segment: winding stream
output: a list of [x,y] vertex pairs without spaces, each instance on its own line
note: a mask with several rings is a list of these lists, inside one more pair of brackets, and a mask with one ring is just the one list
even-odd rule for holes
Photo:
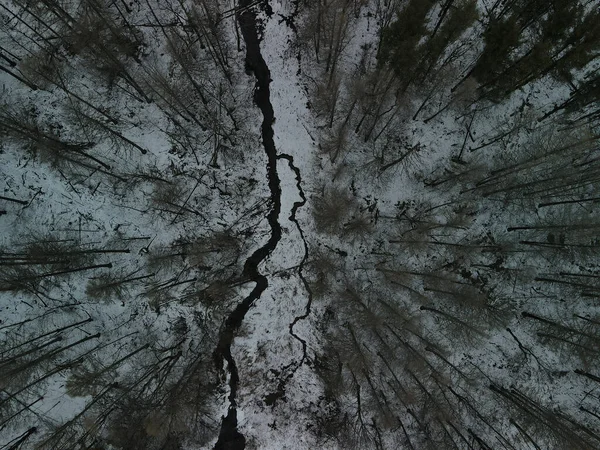
[[281,208],[281,188],[277,165],[277,152],[275,147],[273,127],[274,113],[270,98],[270,72],[260,50],[260,41],[258,36],[256,14],[251,6],[252,0],[241,0],[236,15],[246,47],[245,63],[247,72],[253,73],[256,79],[254,101],[261,111],[263,116],[261,131],[263,144],[267,157],[267,177],[271,200],[271,208],[267,216],[271,234],[267,242],[250,256],[245,263],[242,277],[257,283],[250,294],[241,302],[227,318],[219,336],[219,341],[213,356],[218,370],[222,369],[224,359],[229,373],[229,406],[227,415],[223,419],[215,450],[227,449],[236,450],[245,448],[245,437],[237,430],[237,402],[236,398],[239,381],[239,373],[231,349],[236,330],[241,326],[245,316],[253,304],[262,294],[268,286],[268,279],[260,273],[258,267],[273,251],[282,237],[282,228],[278,218]]
[[311,311],[313,297],[311,289],[309,284],[303,273],[304,266],[309,257],[309,248],[303,231],[296,217],[297,210],[305,205],[307,201],[302,185],[302,179],[300,170],[294,163],[294,158],[290,155],[282,153],[277,158],[286,160],[296,179],[296,184],[301,200],[294,202],[289,218],[290,221],[294,223],[298,231],[303,244],[304,253],[302,259],[298,265],[298,275],[307,293],[308,299],[304,309],[304,313],[295,317],[289,326],[289,334],[302,345],[302,355],[299,361],[293,361],[288,365],[282,368],[280,380],[276,392],[267,395],[264,401],[269,406],[274,405],[277,401],[285,396],[285,389],[289,380],[291,380],[295,373],[307,360],[307,342],[297,334],[295,333],[294,328],[299,321],[307,318]]
[[[301,200],[294,202],[288,219],[295,224],[303,244],[304,254],[298,266],[298,275],[308,295],[308,300],[304,308],[304,313],[296,317],[289,326],[289,334],[302,345],[302,354],[300,360],[294,360],[282,370],[277,392],[268,395],[265,401],[272,404],[285,395],[285,386],[295,373],[307,360],[307,342],[294,332],[294,328],[299,321],[307,318],[310,313],[312,301],[312,293],[303,272],[304,266],[308,258],[309,250],[303,231],[296,217],[297,210],[305,205],[307,200],[303,190],[301,172],[294,162],[293,156],[283,153],[278,155],[274,141],[273,123],[275,118],[270,96],[270,71],[261,53],[257,19],[252,5],[252,0],[242,0],[238,7],[236,16],[246,48],[245,66],[248,73],[254,75],[256,79],[254,95],[254,102],[262,112],[263,118],[261,129],[263,146],[267,156],[267,175],[271,204],[267,217],[271,232],[268,241],[254,252],[245,262],[242,278],[256,282],[255,287],[247,297],[242,300],[227,318],[219,336],[219,340],[213,355],[217,369],[221,372],[225,360],[229,374],[229,405],[227,414],[222,420],[221,427],[215,450],[241,450],[245,448],[246,439],[237,429],[237,392],[240,380],[238,369],[231,350],[236,331],[241,325],[248,311],[269,285],[267,277],[259,272],[258,267],[275,249],[282,237],[282,227],[278,220],[282,204],[282,190],[277,165],[277,160],[285,160],[295,177],[297,190]],[[293,16],[287,21],[293,24]]]

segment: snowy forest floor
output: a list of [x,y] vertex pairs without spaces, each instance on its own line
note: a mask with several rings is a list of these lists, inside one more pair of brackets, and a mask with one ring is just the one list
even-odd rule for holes
[[[208,1],[107,3],[100,0],[28,3],[11,0],[1,10],[0,54],[7,65],[0,74],[0,189],[0,448],[83,449],[381,449],[600,448],[598,352],[600,348],[598,183],[600,171],[598,113],[597,2],[556,2],[542,10],[529,1],[331,1],[310,5],[293,1],[242,2],[236,7]],[[491,76],[480,67],[486,52],[501,49],[508,60]],[[543,33],[567,13],[576,17],[563,43],[560,33]],[[498,23],[520,35],[491,46],[489,30]],[[401,43],[398,67],[382,63],[389,42]],[[383,29],[404,36],[386,41]],[[535,39],[551,35],[543,46]]]

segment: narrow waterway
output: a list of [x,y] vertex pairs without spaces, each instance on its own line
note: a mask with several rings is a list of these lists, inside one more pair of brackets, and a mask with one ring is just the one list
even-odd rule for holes
[[234,310],[226,320],[223,328],[220,333],[218,345],[214,353],[215,362],[218,370],[222,369],[225,360],[229,374],[229,406],[227,415],[223,418],[219,435],[215,450],[240,450],[245,448],[245,437],[237,430],[237,391],[239,383],[239,373],[231,352],[231,348],[235,335],[251,306],[258,299],[268,286],[268,279],[260,273],[258,266],[273,252],[281,238],[282,229],[278,219],[281,208],[281,188],[277,165],[277,153],[273,138],[274,134],[272,126],[274,119],[274,112],[270,100],[270,72],[261,54],[257,26],[256,15],[253,8],[249,6],[252,0],[241,0],[236,15],[246,47],[246,70],[254,75],[256,79],[254,102],[262,112],[263,118],[261,129],[263,145],[267,158],[267,177],[271,200],[270,208],[267,218],[271,232],[268,241],[247,259],[244,266],[243,277],[256,283],[252,291]]
[[[295,202],[290,210],[289,220],[294,223],[302,242],[303,256],[297,268],[299,277],[308,297],[302,313],[294,318],[289,325],[289,334],[301,344],[302,353],[287,366],[280,369],[281,376],[277,391],[267,396],[265,404],[274,403],[285,395],[286,385],[296,372],[307,360],[307,343],[293,330],[298,322],[307,318],[311,311],[312,295],[309,285],[303,274],[304,266],[308,258],[309,251],[305,236],[296,216],[298,209],[305,205],[307,200],[302,187],[302,177],[299,168],[295,165],[293,156],[283,153],[278,154],[275,146],[273,125],[275,117],[270,94],[271,73],[261,53],[256,14],[251,0],[242,0],[238,6],[236,16],[246,48],[245,67],[248,74],[254,76],[256,80],[254,95],[254,102],[261,111],[263,118],[261,126],[261,133],[264,150],[267,157],[267,180],[270,193],[270,209],[266,217],[270,227],[270,236],[267,242],[253,253],[245,262],[242,278],[254,282],[255,286],[249,295],[241,301],[227,319],[220,333],[217,347],[213,353],[217,370],[222,371],[225,362],[229,378],[228,414],[223,418],[217,443],[214,448],[218,450],[240,450],[245,448],[246,439],[238,429],[237,394],[240,381],[238,368],[232,354],[232,347],[236,332],[242,324],[246,315],[256,300],[258,300],[269,285],[269,279],[259,271],[259,266],[276,248],[282,237],[282,225],[279,221],[282,205],[282,190],[280,176],[277,169],[277,160],[286,161],[295,179],[295,184],[300,200]],[[293,25],[293,15],[289,21]]]

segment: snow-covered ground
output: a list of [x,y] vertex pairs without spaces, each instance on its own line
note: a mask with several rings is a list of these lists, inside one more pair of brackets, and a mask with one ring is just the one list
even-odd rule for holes
[[[236,395],[237,427],[250,449],[403,448],[484,448],[552,448],[566,443],[541,429],[596,439],[597,360],[589,350],[598,348],[597,213],[592,203],[569,203],[580,196],[597,197],[597,185],[575,186],[572,193],[532,191],[545,172],[562,180],[559,168],[587,167],[596,171],[597,147],[575,149],[569,158],[559,144],[597,137],[593,126],[565,133],[556,123],[537,120],[571,95],[571,86],[548,75],[522,87],[500,102],[473,102],[467,110],[449,102],[453,78],[429,100],[429,84],[383,100],[382,110],[394,111],[386,132],[373,139],[388,118],[386,114],[369,139],[364,139],[365,103],[351,101],[364,72],[375,71],[380,3],[348,2],[349,27],[336,69],[340,80],[334,123],[350,124],[338,155],[322,150],[335,130],[315,105],[335,87],[305,40],[312,11],[294,2],[283,0],[256,7],[262,32],[260,48],[271,75],[270,91],[281,205],[281,240],[258,268],[269,284],[245,315],[230,347],[240,377]],[[12,75],[34,77],[41,88],[34,91],[16,77],[1,71],[0,152],[0,264],[0,341],[0,445],[59,449],[103,445],[107,448],[165,448],[170,439],[189,449],[213,448],[229,406],[229,375],[213,361],[230,315],[250,294],[254,285],[242,276],[245,261],[270,238],[268,211],[273,207],[261,134],[261,111],[253,102],[254,75],[245,73],[243,42],[238,43],[232,14],[219,18],[215,34],[203,36],[202,43],[180,22],[193,5],[129,4],[127,13],[145,42],[135,57],[123,57],[125,74],[106,76],[107,69],[72,43],[51,55],[24,45],[40,32],[18,20],[17,12],[36,24],[26,7],[9,1],[13,17],[1,19],[14,28],[0,34],[1,51],[19,62]],[[482,20],[457,41],[466,47],[448,77],[461,79],[481,48]],[[216,57],[207,56],[217,42],[226,46],[229,83]],[[33,59],[52,61],[50,81],[24,64]],[[59,15],[41,31],[70,30],[70,23]],[[118,33],[101,19],[100,40]],[[441,8],[436,6],[427,18],[430,31]],[[412,154],[401,164],[385,166],[405,152]],[[573,78],[580,82],[598,66],[593,65]],[[158,18],[177,32],[148,24]],[[71,146],[53,154],[57,142]],[[145,90],[154,102],[139,100]],[[492,6],[481,0],[480,12]],[[80,14],[72,4],[67,13]]]

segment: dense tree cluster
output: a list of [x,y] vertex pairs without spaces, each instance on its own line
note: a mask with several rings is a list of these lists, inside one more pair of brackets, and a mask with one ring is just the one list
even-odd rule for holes
[[252,244],[251,237],[267,206],[256,180],[232,176],[245,161],[239,145],[258,146],[256,131],[248,120],[251,92],[243,84],[243,65],[232,50],[237,46],[223,27],[235,23],[216,2],[108,2],[93,0],[28,3],[16,0],[0,4],[0,64],[10,88],[1,95],[0,129],[3,230],[0,254],[0,292],[2,296],[0,328],[0,447],[5,448],[71,449],[76,448],[177,449],[184,443],[200,445],[211,440],[219,428],[214,409],[220,380],[212,356],[223,319],[234,303],[234,286],[242,282],[242,256]]
[[[324,384],[325,396],[319,428],[323,440],[347,448],[472,448],[597,448],[600,444],[597,401],[598,374],[594,371],[600,334],[597,303],[598,293],[598,163],[599,135],[597,84],[599,6],[597,2],[477,1],[405,1],[387,3],[393,14],[381,7],[376,18],[382,26],[376,47],[361,47],[362,58],[351,64],[323,64],[308,44],[303,51],[317,63],[303,69],[329,88],[329,97],[319,86],[312,92],[321,149],[330,158],[320,164],[334,175],[321,182],[322,199],[314,199],[312,286],[323,318],[319,321],[323,347],[315,350],[315,367]],[[564,93],[548,106],[534,99],[549,86]],[[434,134],[442,127],[450,139]]]

